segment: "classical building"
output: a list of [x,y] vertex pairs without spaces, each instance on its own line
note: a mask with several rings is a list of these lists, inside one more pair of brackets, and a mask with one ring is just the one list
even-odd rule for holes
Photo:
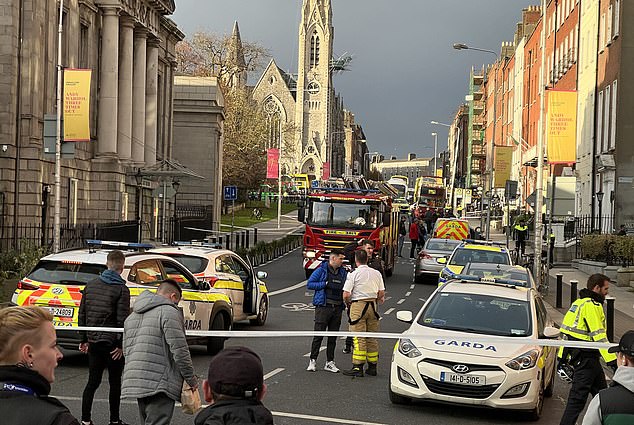
[[370,166],[372,171],[380,173],[380,177],[384,180],[389,180],[392,176],[399,175],[406,176],[410,187],[414,187],[414,182],[418,177],[427,176],[433,176],[433,158],[417,158],[414,153],[409,153],[407,159],[398,159],[394,156],[389,159],[385,159],[381,156],[373,157]]
[[[137,204],[143,205],[143,223],[156,223],[155,201],[149,195],[140,202],[134,200],[138,185],[134,175],[140,170],[172,157],[172,90],[175,61],[174,46],[184,35],[168,17],[176,10],[174,0],[66,0],[63,5],[62,67],[92,69],[90,109],[90,142],[74,143],[74,155],[63,157],[61,165],[61,223],[73,226],[77,224],[137,219]],[[0,203],[1,239],[15,240],[21,236],[15,232],[20,223],[52,223],[54,186],[54,159],[44,153],[43,138],[45,116],[56,113],[56,76],[58,16],[59,2],[50,0],[0,0],[0,7],[4,12],[0,25],[1,63],[0,84]],[[152,177],[139,182],[150,189],[157,185]],[[157,231],[147,226],[144,237]]]

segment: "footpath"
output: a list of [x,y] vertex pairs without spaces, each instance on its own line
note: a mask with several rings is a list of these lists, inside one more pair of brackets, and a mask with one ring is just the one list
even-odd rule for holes
[[295,210],[281,216],[280,226],[278,230],[277,217],[267,221],[263,221],[254,225],[250,226],[250,228],[257,228],[258,241],[270,242],[291,234],[300,234],[303,229],[304,225],[297,220],[297,211]]

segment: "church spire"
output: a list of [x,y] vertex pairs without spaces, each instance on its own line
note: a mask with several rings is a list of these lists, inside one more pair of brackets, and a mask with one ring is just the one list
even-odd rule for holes
[[243,45],[241,39],[238,23],[236,20],[233,27],[232,35],[229,42],[228,63],[230,70],[230,76],[229,78],[230,86],[236,88],[245,88],[247,81],[247,75],[246,64]]

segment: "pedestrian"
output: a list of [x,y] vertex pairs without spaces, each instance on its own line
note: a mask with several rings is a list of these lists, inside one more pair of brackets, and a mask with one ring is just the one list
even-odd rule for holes
[[253,351],[248,348],[235,346],[226,348],[213,357],[209,365],[207,380],[203,380],[203,390],[205,399],[210,405],[196,415],[194,425],[246,425],[250,424],[265,425],[273,425],[272,413],[261,403],[267,391],[263,376],[263,367],[260,357]]
[[124,398],[133,398],[137,400],[141,421],[145,425],[166,425],[170,423],[173,413],[175,402],[180,400],[184,379],[196,392],[198,385],[185,335],[183,314],[178,305],[183,291],[174,279],[167,279],[160,284],[155,294],[147,289],[136,298],[131,315],[125,320],[123,346],[126,360],[124,368],[122,394]]
[[624,224],[621,224],[620,227],[619,231],[617,233],[618,236],[626,236],[627,234],[626,228]]
[[514,234],[514,238],[516,246],[516,253],[523,256],[525,253],[525,249],[526,241],[528,238],[528,227],[525,223],[524,219],[520,219],[518,223],[513,227]]
[[[315,318],[314,331],[339,331],[341,323],[342,312],[345,307],[343,300],[343,286],[346,280],[347,273],[343,265],[345,257],[343,251],[335,248],[331,251],[328,262],[323,262],[309,277],[307,285],[308,289],[314,290],[313,303],[315,307]],[[339,372],[334,360],[337,337],[333,336],[327,339],[326,361],[324,370],[335,373]],[[323,336],[315,336],[312,341],[310,358],[307,371],[316,371],[316,362],[319,354]]]
[[414,258],[414,257],[419,239],[419,221],[420,220],[416,219],[410,224],[409,233],[409,237],[411,244],[410,254],[410,258]]
[[432,234],[433,228],[433,224],[435,220],[434,218],[435,214],[434,210],[430,207],[426,212],[424,218],[425,223],[427,227],[427,233]]
[[630,424],[634,423],[634,331],[628,331],[621,338],[619,344],[607,350],[611,353],[617,353],[617,360],[618,368],[615,373],[610,387],[599,392],[591,401],[584,417],[582,425]]
[[[92,425],[91,412],[95,393],[101,383],[104,370],[108,369],[109,395],[110,425],[125,425],[120,416],[121,379],[124,366],[121,334],[113,332],[101,332],[91,331],[82,333],[82,341],[79,346],[80,352],[88,354],[89,377],[82,396],[82,411],[81,420],[83,425]],[[120,250],[112,250],[107,257],[107,270],[103,271],[98,278],[88,282],[83,290],[78,316],[78,326],[122,328],[130,310],[130,292],[124,279],[120,276],[124,269],[125,257]]]
[[[385,291],[382,275],[377,271],[367,266],[368,257],[366,251],[360,250],[355,253],[355,261],[357,268],[349,274],[343,289],[343,300],[349,307],[350,332],[378,332],[379,328],[378,304],[384,303]],[[345,376],[364,377],[364,364],[369,363],[365,373],[372,376],[377,376],[378,350],[378,340],[373,338],[354,337],[354,346],[352,356],[352,369],[342,371]]]
[[0,416],[3,424],[22,425],[48,424],[53,425],[80,425],[67,407],[55,398],[49,396],[51,385],[55,380],[55,369],[63,357],[57,345],[56,333],[52,323],[53,317],[48,311],[36,306],[18,307],[14,306],[0,310]]
[[[558,352],[559,364],[559,369],[563,368],[562,364],[569,364],[573,369],[572,383],[566,407],[559,425],[574,425],[585,406],[589,394],[595,395],[602,389],[606,388],[605,376],[600,361],[601,356],[610,367],[616,369],[616,356],[606,350],[588,349],[565,349],[561,347]],[[603,308],[605,297],[609,291],[609,278],[601,274],[593,274],[588,279],[586,287],[580,290],[579,297],[570,307],[563,319],[560,329],[563,339],[576,341],[599,342],[608,342],[606,331],[606,323]]]
[[424,225],[422,221],[418,221],[419,228],[419,232],[418,243],[417,245],[419,252],[421,248],[422,249],[425,243],[425,240],[427,236],[426,226]]
[[399,223],[398,238],[398,256],[402,258],[402,250],[404,243],[405,238],[407,235],[408,229],[407,216],[403,215],[402,215]]

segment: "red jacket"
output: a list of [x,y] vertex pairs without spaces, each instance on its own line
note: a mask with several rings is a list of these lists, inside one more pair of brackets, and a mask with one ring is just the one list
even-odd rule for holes
[[418,240],[419,238],[419,232],[418,225],[414,222],[412,222],[410,226],[409,232],[409,236],[410,240]]

